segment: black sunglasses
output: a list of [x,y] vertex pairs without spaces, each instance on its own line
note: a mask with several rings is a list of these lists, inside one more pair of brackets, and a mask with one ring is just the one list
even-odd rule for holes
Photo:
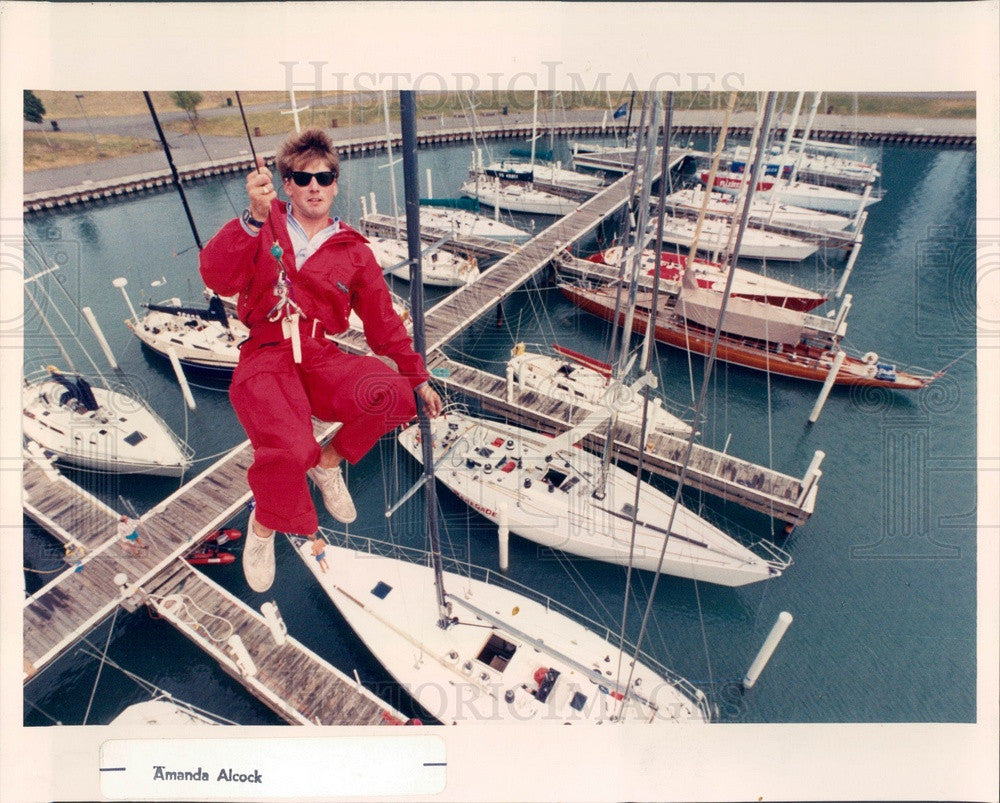
[[337,178],[337,173],[329,170],[320,172],[313,173],[302,171],[291,171],[290,176],[296,185],[300,187],[307,187],[311,182],[314,176],[320,187],[329,187]]

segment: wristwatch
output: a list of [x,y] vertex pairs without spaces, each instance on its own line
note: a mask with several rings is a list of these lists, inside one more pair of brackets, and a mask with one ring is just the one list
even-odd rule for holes
[[259,229],[263,227],[265,221],[257,220],[252,216],[249,207],[243,211],[241,218],[244,223],[255,228]]

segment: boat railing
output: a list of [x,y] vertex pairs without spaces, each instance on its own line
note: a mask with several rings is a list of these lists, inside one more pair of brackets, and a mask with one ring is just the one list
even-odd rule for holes
[[750,549],[766,560],[770,567],[777,571],[782,572],[792,565],[793,559],[789,553],[767,539],[759,539],[750,545]]
[[[622,638],[613,629],[590,618],[546,595],[490,569],[453,557],[441,555],[442,564],[445,571],[513,591],[543,606],[548,611],[556,612],[573,619],[610,643],[618,643],[626,655],[638,654],[638,660],[645,664],[692,700],[703,712],[707,722],[712,716],[705,693],[688,680],[653,657],[637,649],[634,644]],[[430,566],[433,554],[426,550],[320,527],[318,533],[332,545],[383,557],[387,557]]]

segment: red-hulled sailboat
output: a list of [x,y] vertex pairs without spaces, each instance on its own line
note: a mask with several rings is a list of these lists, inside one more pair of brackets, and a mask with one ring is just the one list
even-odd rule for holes
[[[744,298],[730,297],[723,319],[717,354],[719,360],[784,376],[823,382],[831,371],[846,329],[846,315],[850,305],[850,296],[846,296],[838,315],[829,319]],[[710,351],[724,295],[699,287],[685,287],[678,296],[663,295],[659,298],[654,336],[658,341],[705,356]],[[920,390],[941,374],[905,372],[870,352],[862,357],[845,355],[834,379],[836,384],[876,387],[903,390]],[[593,289],[562,282],[560,288],[564,295],[584,310],[610,321],[614,318],[616,286],[612,284]],[[638,291],[632,329],[643,334],[646,330],[651,312],[652,292]],[[621,309],[616,324],[623,325],[626,313]]]

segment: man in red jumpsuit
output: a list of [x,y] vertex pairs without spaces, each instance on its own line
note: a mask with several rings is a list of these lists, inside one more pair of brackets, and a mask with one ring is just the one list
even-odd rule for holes
[[[274,531],[314,536],[319,524],[308,488],[307,475],[317,482],[331,516],[348,524],[357,514],[341,473],[341,461],[356,462],[385,434],[415,416],[415,391],[433,418],[441,412],[442,401],[429,384],[426,370],[393,306],[382,272],[362,235],[328,214],[338,190],[339,159],[329,136],[315,128],[289,138],[278,153],[277,164],[288,203],[276,199],[271,174],[262,164],[247,176],[249,207],[240,218],[227,222],[201,252],[200,271],[205,284],[220,295],[239,294],[238,316],[251,329],[232,379],[230,399],[255,451],[247,479],[257,502],[248,527],[243,564],[249,586],[258,593],[269,589],[274,579]],[[345,331],[352,308],[363,322],[365,337],[374,353],[393,359],[396,371],[374,356],[346,354],[324,336]],[[343,423],[333,439],[321,448],[314,436],[311,417]]]

